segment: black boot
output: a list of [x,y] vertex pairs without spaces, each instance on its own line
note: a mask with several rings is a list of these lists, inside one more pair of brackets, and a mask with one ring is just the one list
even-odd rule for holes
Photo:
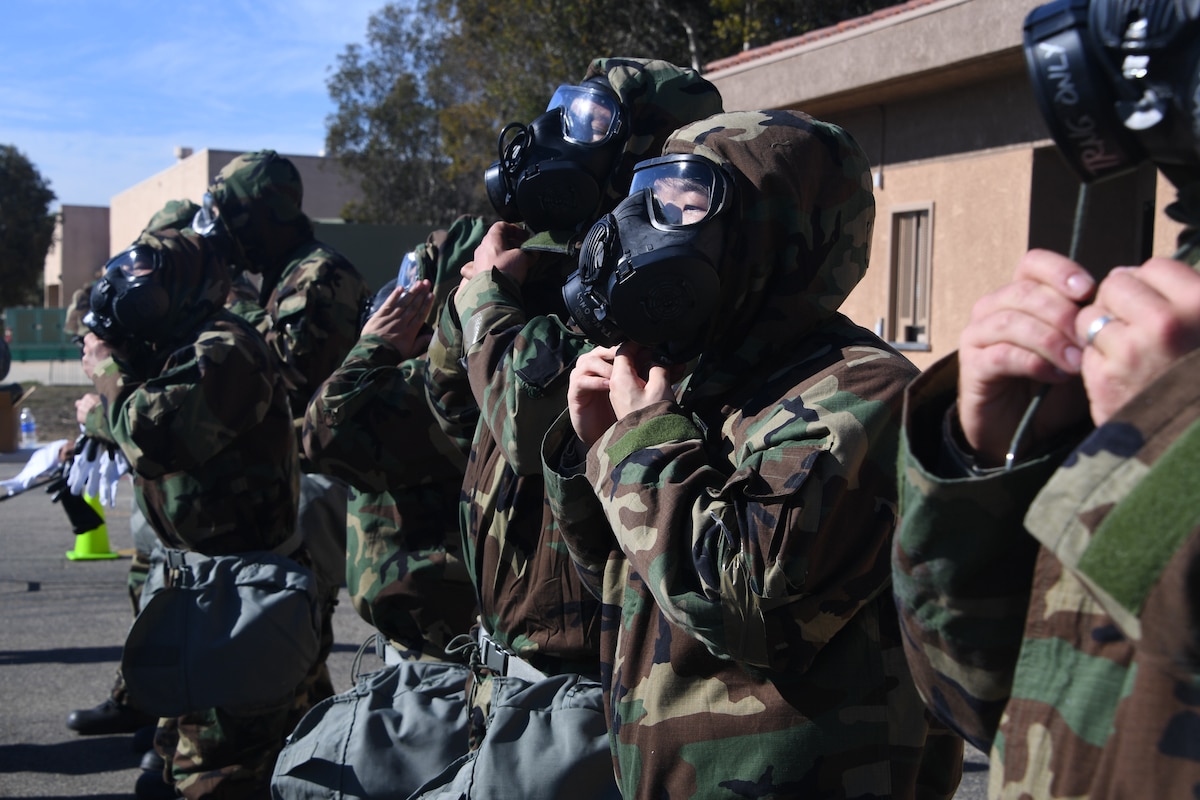
[[144,726],[154,724],[157,720],[129,706],[121,705],[110,698],[94,708],[71,711],[67,719],[66,726],[82,735],[102,735],[118,733],[132,733]]
[[139,800],[171,800],[178,797],[176,790],[164,780],[161,767],[158,771],[143,770],[139,775],[135,784],[135,797]]
[[155,732],[157,728],[156,724],[151,724],[139,728],[134,732],[131,740],[131,744],[134,751],[138,753],[144,753],[153,749]]

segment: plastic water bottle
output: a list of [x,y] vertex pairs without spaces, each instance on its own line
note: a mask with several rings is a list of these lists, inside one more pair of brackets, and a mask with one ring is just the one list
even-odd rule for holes
[[23,407],[20,413],[20,446],[23,448],[35,448],[37,440],[37,429],[35,417],[31,411],[27,408]]

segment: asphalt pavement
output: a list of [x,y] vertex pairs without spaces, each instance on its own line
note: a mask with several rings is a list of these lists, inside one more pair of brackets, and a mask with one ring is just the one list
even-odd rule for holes
[[[132,797],[142,754],[134,750],[131,734],[81,737],[64,726],[70,710],[93,707],[108,697],[132,614],[126,583],[132,545],[128,522],[132,491],[128,478],[120,482],[115,508],[106,510],[107,546],[89,549],[117,554],[116,559],[72,560],[66,552],[79,552],[64,512],[38,487],[0,501],[0,798],[15,798],[115,800]],[[335,645],[328,663],[337,691],[351,687],[354,656],[372,629],[354,612],[344,588],[334,617]],[[954,800],[986,800],[987,757],[968,747],[963,782]],[[32,451],[0,453],[0,481],[21,472]],[[372,654],[363,659],[362,669],[373,670],[382,665]]]
[[[106,509],[107,549],[119,557],[100,560],[71,560],[65,554],[77,548],[65,513],[38,487],[0,501],[0,798],[87,798],[103,800],[132,797],[142,753],[134,751],[131,734],[80,737],[64,725],[70,710],[96,706],[108,697],[120,658],[122,643],[133,614],[126,587],[132,544],[128,521],[133,490],[127,477],[120,482],[115,509]],[[344,588],[334,617],[335,645],[328,663],[337,691],[351,688],[353,659],[372,629],[354,612]],[[22,470],[31,452],[0,453],[0,479],[10,479]],[[365,671],[382,665],[371,653],[361,663]]]

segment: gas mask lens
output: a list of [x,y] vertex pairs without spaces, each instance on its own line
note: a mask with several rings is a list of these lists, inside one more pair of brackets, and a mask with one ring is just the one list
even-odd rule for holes
[[712,163],[698,156],[676,155],[652,159],[641,163],[635,169],[629,194],[633,196],[648,191],[651,201],[651,216],[656,226],[671,228],[697,224],[718,213],[723,206],[727,188],[724,176]]
[[420,269],[420,265],[415,252],[409,251],[404,257],[397,273],[396,282],[396,286],[407,291],[417,282],[421,279]]
[[118,268],[123,276],[128,280],[144,277],[154,272],[159,267],[159,261],[156,250],[143,247],[134,247],[113,259],[108,268]]
[[196,214],[192,223],[192,227],[199,235],[208,236],[214,232],[218,215],[211,192],[205,192],[203,196],[200,210]]
[[561,109],[563,139],[577,144],[594,145],[606,142],[619,127],[620,107],[616,99],[598,89],[575,85],[558,86],[546,110]]

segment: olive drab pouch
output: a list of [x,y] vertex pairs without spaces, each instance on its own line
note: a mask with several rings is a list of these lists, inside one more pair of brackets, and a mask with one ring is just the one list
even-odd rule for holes
[[470,668],[453,662],[403,661],[360,676],[355,662],[356,683],[351,689],[323,700],[312,707],[289,736],[275,763],[270,792],[274,800],[405,798],[466,752],[468,744],[465,690]]
[[290,702],[295,690],[318,659],[320,622],[316,580],[311,571],[292,560],[272,552],[260,551],[213,557],[182,550],[155,548],[141,599],[141,607],[126,638],[120,667],[133,704],[144,712],[161,717],[174,717],[215,707],[237,711],[263,709]]

